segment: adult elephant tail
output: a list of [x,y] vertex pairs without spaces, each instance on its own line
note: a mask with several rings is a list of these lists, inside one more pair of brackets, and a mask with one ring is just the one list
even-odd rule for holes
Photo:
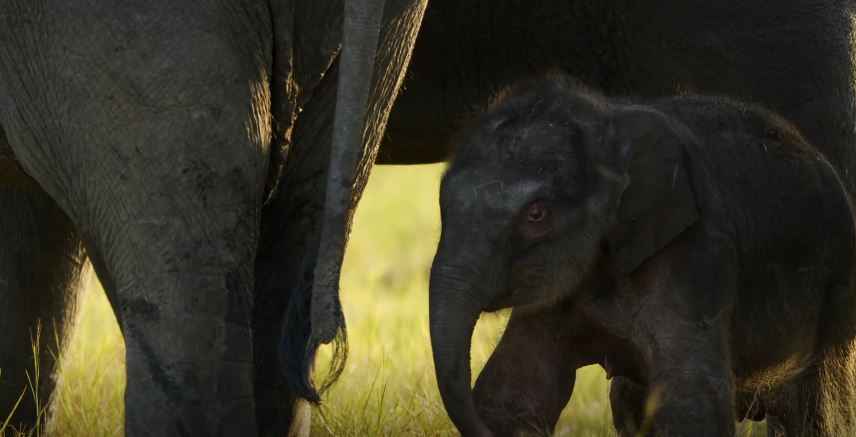
[[[282,338],[281,357],[285,375],[289,383],[299,396],[316,403],[321,400],[310,377],[317,347],[334,341],[334,356],[329,376],[320,389],[324,391],[343,371],[347,352],[345,322],[339,298],[340,271],[351,223],[352,213],[374,158],[394,98],[403,79],[427,0],[345,0],[342,49],[339,55],[337,93],[325,197],[325,208],[317,252],[304,267],[304,275],[289,306]],[[380,39],[382,23],[384,39]]]
[[315,270],[311,304],[311,339],[320,344],[326,344],[344,335],[345,324],[339,299],[339,275],[350,225],[351,200],[361,153],[369,107],[368,100],[371,89],[376,51],[383,12],[384,0],[347,0],[345,3],[343,45],[339,60],[339,74],[330,161],[326,186],[325,211]]

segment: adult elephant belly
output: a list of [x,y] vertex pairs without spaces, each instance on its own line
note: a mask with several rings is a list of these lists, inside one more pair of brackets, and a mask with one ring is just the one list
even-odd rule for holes
[[499,91],[513,82],[559,70],[607,93],[652,96],[689,92],[727,95],[761,103],[795,122],[808,139],[823,150],[852,190],[855,182],[847,168],[854,162],[854,108],[849,10],[844,0],[780,3],[725,0],[719,2],[663,0],[640,2],[551,0],[536,7],[526,0],[508,0],[492,3],[490,9],[475,1],[432,0],[428,6],[407,77],[390,118],[387,134],[378,156],[378,163],[421,163],[442,161],[448,156],[454,133]]

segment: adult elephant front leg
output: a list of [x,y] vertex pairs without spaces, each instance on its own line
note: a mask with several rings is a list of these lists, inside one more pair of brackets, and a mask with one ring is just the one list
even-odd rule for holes
[[[144,3],[124,4],[40,2],[39,20],[28,19],[34,11],[14,1],[0,6],[7,23],[0,30],[0,78],[15,86],[0,86],[0,108],[12,108],[0,113],[17,159],[71,217],[112,300],[126,340],[127,374],[125,429],[126,435],[252,435],[256,433],[252,387],[252,343],[250,327],[254,261],[270,139],[268,75],[271,49],[266,6],[231,2],[207,2],[202,10],[199,5]],[[68,47],[85,35],[87,43]]]

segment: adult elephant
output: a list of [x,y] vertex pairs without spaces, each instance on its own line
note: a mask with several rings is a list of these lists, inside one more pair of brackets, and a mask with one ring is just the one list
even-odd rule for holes
[[[128,346],[127,432],[164,434],[229,432],[227,425],[266,434],[282,433],[292,422],[296,393],[311,399],[316,395],[307,375],[315,346],[341,332],[336,285],[348,220],[362,188],[422,15],[424,1],[386,1],[365,128],[360,127],[360,91],[338,77],[362,84],[358,59],[372,59],[371,38],[354,44],[354,63],[336,62],[342,6],[341,2],[269,1],[160,2],[118,6],[102,0],[79,5],[57,0],[6,0],[0,6],[0,119],[15,157],[40,188],[21,188],[23,176],[4,171],[20,185],[0,189],[0,235],[15,236],[0,249],[0,322],[19,328],[1,331],[0,367],[21,369],[22,363],[8,352],[29,342],[27,327],[39,320],[65,320],[71,309],[85,252],[108,291]],[[852,187],[853,121],[849,2],[840,0],[777,4],[661,0],[631,4],[607,1],[492,2],[432,0],[425,14],[405,88],[393,110],[378,160],[387,164],[442,161],[457,127],[496,90],[515,80],[550,70],[563,70],[610,93],[663,94],[681,90],[728,94],[764,103],[796,121],[813,143],[821,145]],[[329,154],[334,100],[342,102],[336,130],[342,150]],[[280,342],[292,390],[281,385],[277,369]],[[0,411],[20,391],[0,387]],[[279,337],[287,306],[290,314],[282,343]],[[352,23],[377,15],[356,3],[366,15]]]
[[[109,1],[7,0],[0,3],[0,365],[0,416],[4,417],[24,394],[11,424],[33,426],[44,417],[26,389],[33,365],[30,342],[41,325],[39,399],[47,400],[53,388],[54,353],[63,347],[75,311],[81,275],[89,261],[103,284],[125,339],[127,362],[125,433],[129,435],[284,435],[290,430],[305,433],[307,412],[296,393],[311,399],[318,397],[306,376],[317,345],[341,337],[343,322],[337,299],[338,272],[351,212],[360,195],[424,13],[426,0],[269,1],[247,0],[120,2]],[[312,303],[307,298],[317,255],[322,257],[320,284],[331,286]],[[283,360],[294,389],[287,386],[279,361],[281,342],[296,353]],[[341,171],[330,173],[329,191],[326,177],[331,160]],[[349,143],[331,154],[331,142]],[[324,218],[324,203],[337,206]],[[309,324],[309,307],[319,323]]]
[[848,0],[809,0],[749,4],[736,0],[714,2],[663,0],[640,2],[599,1],[552,1],[535,6],[525,0],[505,0],[489,8],[477,1],[430,0],[401,95],[397,98],[378,159],[378,163],[437,162],[448,156],[451,137],[492,95],[510,84],[546,71],[562,71],[610,95],[633,94],[647,97],[687,92],[730,95],[769,106],[795,122],[812,143],[819,145],[852,187],[856,187],[850,167],[856,160],[853,105],[851,19],[856,3]]

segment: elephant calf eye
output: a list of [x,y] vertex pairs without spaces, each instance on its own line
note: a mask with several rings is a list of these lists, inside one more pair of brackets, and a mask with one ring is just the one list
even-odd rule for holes
[[549,210],[547,206],[542,202],[536,202],[530,205],[529,205],[526,219],[528,223],[537,223],[542,221],[546,219],[549,214]]
[[529,238],[538,237],[548,232],[552,227],[552,213],[549,205],[543,201],[536,201],[526,206],[521,215],[521,230],[524,235]]

